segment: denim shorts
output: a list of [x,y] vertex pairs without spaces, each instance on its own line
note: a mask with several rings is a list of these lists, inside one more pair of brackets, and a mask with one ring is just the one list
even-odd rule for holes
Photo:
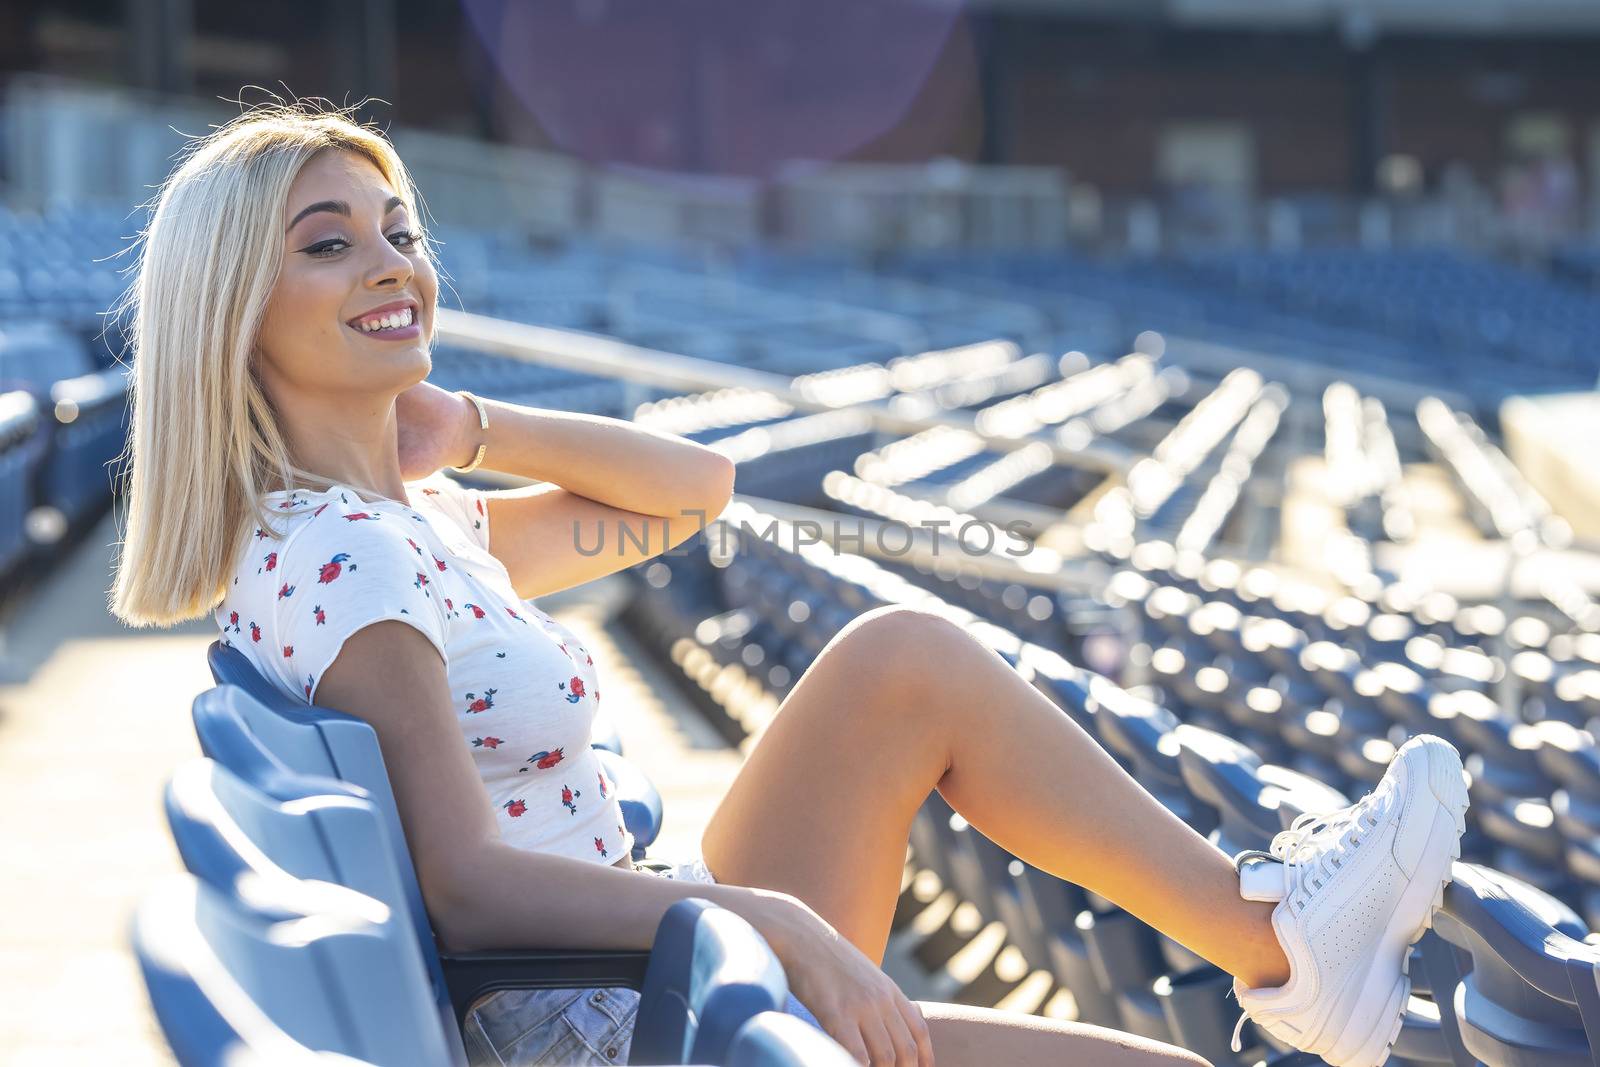
[[[640,994],[626,987],[501,991],[483,999],[468,1014],[463,1035],[470,1067],[534,1067],[538,1065],[611,1065],[627,1063]],[[638,870],[676,879],[714,884],[714,880],[701,859],[662,868],[635,865]],[[785,1011],[818,1026],[812,1014],[790,993]]]

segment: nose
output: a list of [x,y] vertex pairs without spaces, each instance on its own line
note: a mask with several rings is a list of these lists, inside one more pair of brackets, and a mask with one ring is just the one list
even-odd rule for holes
[[381,289],[403,287],[410,282],[415,272],[414,266],[410,257],[386,238],[377,242],[380,249],[377,264],[371,268],[368,278],[368,286]]

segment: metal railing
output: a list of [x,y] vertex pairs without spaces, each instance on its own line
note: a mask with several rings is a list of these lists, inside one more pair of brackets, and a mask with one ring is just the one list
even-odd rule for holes
[[[860,412],[877,431],[904,436],[941,426],[964,430],[976,435],[989,450],[1006,452],[1039,447],[1039,442],[1027,436],[1016,437],[985,431],[973,415],[959,410],[908,414],[879,403],[840,403],[794,386],[794,380],[777,374],[633,345],[616,339],[501,320],[441,307],[437,312],[437,340],[442,343],[597,376],[616,378],[637,385],[688,392],[740,387],[767,393],[801,411],[820,412],[848,408]],[[1127,448],[1108,440],[1094,440],[1073,448],[1058,441],[1044,443],[1056,463],[1120,474],[1130,468],[1135,458]]]

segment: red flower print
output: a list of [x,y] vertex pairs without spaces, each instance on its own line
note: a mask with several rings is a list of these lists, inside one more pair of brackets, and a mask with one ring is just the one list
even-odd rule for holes
[[492,749],[497,749],[499,745],[503,743],[502,739],[492,736],[486,737],[474,738],[472,742],[473,747],[482,747]]
[[471,611],[476,619],[483,619],[486,614],[483,608],[469,602],[463,605]]
[[276,567],[278,553],[275,551],[267,554],[263,559],[263,567],[258,568],[258,574],[264,572],[272,572]]
[[530,757],[526,762],[535,764],[537,769],[549,769],[560,763],[564,758],[564,747],[552,751],[543,750]]
[[235,632],[239,632],[239,613],[236,611],[231,611],[229,617],[229,625]]
[[308,674],[306,682],[304,686],[304,690],[306,698],[309,702],[311,698],[313,678]]
[[259,642],[261,637],[260,629],[257,623],[253,621],[250,624],[252,639],[255,642]]
[[596,836],[593,840],[596,849],[603,858],[609,855],[603,844],[602,838]]
[[283,599],[292,596],[296,587],[288,584],[284,583],[278,592],[278,599]]
[[526,625],[526,620],[514,610],[508,607],[504,608],[510,616],[518,621],[524,622]]
[[440,495],[440,490],[432,488],[423,488],[422,491],[425,495]]
[[523,799],[520,798],[507,802],[504,807],[510,817],[515,818],[520,817],[526,812],[526,805]]
[[421,572],[416,572],[414,584],[415,588],[423,589],[429,584],[429,580],[426,574]]
[[329,505],[326,501],[325,503],[319,506],[314,510],[313,515],[314,518],[320,515],[324,509]]
[[446,570],[446,563],[435,556],[433,558],[438,570],[442,572]]
[[409,546],[418,554],[422,554],[421,548],[417,545],[415,541],[408,537],[406,540]]
[[606,799],[609,795],[607,784],[602,772],[596,775],[599,783],[599,788],[602,799]]
[[315,625],[325,625],[325,611],[319,605],[314,607],[313,612],[315,621]]
[[575,803],[575,798],[581,796],[581,791],[575,791],[564,785],[562,789],[562,794],[561,803],[568,808],[570,814],[574,815],[578,812]]
[[364,512],[356,512],[342,516],[347,521],[376,520],[377,516]]
[[289,658],[293,656],[294,652],[294,646],[290,645],[284,645],[282,652],[284,658]]
[[592,666],[593,662],[592,655],[586,654],[586,663]]
[[484,691],[483,696],[479,697],[469,691],[465,696],[469,702],[466,713],[481,713],[493,707],[493,697],[497,690],[490,687]]
[[558,688],[565,688],[569,689],[566,698],[569,703],[576,703],[584,696],[584,683],[580,677],[573,676],[565,686],[558,682]]
[[269,536],[263,529],[257,528],[255,532],[255,536],[257,540],[265,539]]
[[453,602],[451,598],[445,597],[445,604],[448,611],[453,611]]
[[[350,558],[349,554],[341,552],[333,556],[330,561],[321,565],[318,580],[320,584],[328,584],[340,577],[342,567]],[[352,572],[356,569],[356,565],[352,563],[348,566]]]
[[475,501],[477,513],[481,516],[485,514],[484,506],[482,500],[480,499]]

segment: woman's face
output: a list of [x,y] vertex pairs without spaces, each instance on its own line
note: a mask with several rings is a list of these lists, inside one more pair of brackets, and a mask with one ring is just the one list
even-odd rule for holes
[[[300,393],[398,393],[426,377],[430,369],[429,339],[432,333],[437,293],[437,272],[422,252],[418,224],[374,164],[362,155],[344,150],[323,150],[305,164],[291,187],[283,224],[286,228],[283,265],[258,337],[262,383],[279,405]],[[410,306],[412,326],[370,334],[359,325],[370,313],[399,301]]]

